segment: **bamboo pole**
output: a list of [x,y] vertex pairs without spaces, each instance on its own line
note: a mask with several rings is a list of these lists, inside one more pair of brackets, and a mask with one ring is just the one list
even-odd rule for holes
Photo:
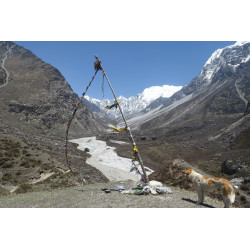
[[[120,103],[118,106],[123,119],[128,131],[133,144],[133,148],[135,146],[137,147],[131,131],[130,127],[129,127],[124,115],[124,114],[120,105]],[[101,68],[102,71],[106,78],[112,92],[115,99],[116,101],[117,99],[116,95],[115,93],[108,78],[106,73],[97,55],[95,55],[95,57],[100,64]],[[142,158],[140,157],[139,150],[138,151],[138,159],[140,163],[143,173],[145,177],[146,182],[150,181],[149,180],[143,164]]]

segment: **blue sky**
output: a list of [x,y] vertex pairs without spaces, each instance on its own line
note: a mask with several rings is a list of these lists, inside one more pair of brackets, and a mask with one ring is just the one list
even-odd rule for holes
[[[235,41],[211,41],[207,42],[203,41],[187,42],[182,41],[176,42],[118,42],[104,42],[98,41],[94,42],[66,41],[41,41],[28,41],[20,42],[16,43],[31,51],[44,61],[52,65],[58,69],[66,79],[71,86],[74,92],[81,96],[89,82],[94,72],[93,64],[95,60],[94,56],[95,52],[99,57],[117,96],[123,95],[127,98],[141,93],[147,87],[159,85],[185,85],[198,75],[207,60],[215,50],[235,43]],[[86,94],[93,98],[102,99],[103,97],[101,85],[102,85],[102,75],[100,71]],[[112,95],[107,83],[105,82],[104,86],[105,92],[105,98],[113,99]]]

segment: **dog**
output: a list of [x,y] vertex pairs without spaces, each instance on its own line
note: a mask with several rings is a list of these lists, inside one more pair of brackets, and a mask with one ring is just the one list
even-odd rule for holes
[[217,190],[221,192],[223,199],[225,207],[225,208],[229,208],[231,204],[235,201],[235,192],[234,187],[231,182],[227,180],[222,178],[212,177],[203,176],[193,169],[189,169],[185,171],[185,173],[194,184],[196,190],[198,194],[198,199],[197,204],[202,204],[204,200],[204,193],[209,190],[212,191]]

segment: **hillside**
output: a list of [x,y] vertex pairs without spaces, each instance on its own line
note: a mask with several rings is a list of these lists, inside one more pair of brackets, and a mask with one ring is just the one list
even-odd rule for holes
[[[5,127],[5,132],[18,130],[24,133],[33,133],[56,135],[63,135],[65,132],[65,127],[67,123],[67,117],[73,112],[75,105],[80,99],[73,91],[65,79],[57,69],[47,63],[44,62],[28,50],[11,42],[0,42],[0,58],[1,62],[0,73],[0,103],[1,107],[0,114],[1,124],[8,124]],[[70,132],[78,136],[87,134],[104,132],[102,128],[94,119],[83,104],[79,108]]]
[[153,133],[168,134],[174,129],[184,130],[184,136],[186,131],[190,131],[193,138],[200,140],[200,131],[204,135],[202,140],[208,140],[208,137],[242,118],[246,110],[248,101],[250,100],[250,90],[249,86],[250,78],[249,72],[250,66],[250,42],[236,44],[214,52],[202,69],[199,75],[167,100],[157,100],[147,107],[147,109],[131,118],[128,122],[135,129],[149,133],[153,130]]
[[[135,114],[128,114],[128,123],[132,130],[145,165],[153,172],[150,177],[174,188],[176,192],[172,194],[172,203],[168,203],[170,197],[162,196],[155,198],[151,196],[143,196],[141,204],[138,198],[126,198],[122,201],[116,192],[108,196],[100,191],[100,186],[115,185],[108,181],[117,180],[112,174],[119,164],[119,175],[125,168],[124,159],[115,161],[111,153],[114,145],[119,156],[126,157],[126,175],[121,176],[129,176],[133,148],[126,133],[107,133],[104,128],[110,120],[104,114],[101,108],[87,101],[81,104],[73,121],[69,136],[69,140],[86,137],[80,152],[75,144],[69,143],[68,154],[74,173],[65,168],[64,157],[64,144],[67,121],[79,99],[59,71],[52,66],[44,62],[29,51],[11,42],[0,42],[1,65],[0,70],[0,120],[1,124],[0,131],[0,177],[1,181],[0,194],[7,197],[2,197],[3,206],[10,206],[11,200],[14,206],[42,206],[70,207],[72,203],[76,206],[91,207],[115,207],[119,206],[132,207],[158,206],[157,201],[162,200],[158,207],[197,207],[194,203],[193,186],[183,178],[183,170],[192,167],[207,175],[225,178],[237,184],[239,189],[234,207],[248,207],[250,196],[249,170],[250,172],[249,135],[250,116],[249,112],[250,52],[250,43],[238,43],[215,52],[204,66],[199,75],[179,91],[168,98],[162,95],[154,100],[145,92],[133,99],[135,104],[144,98],[150,105],[146,107],[145,102],[141,102],[142,112]],[[33,196],[33,192],[38,192],[43,197],[47,197],[50,203],[42,204],[39,197]],[[69,203],[60,202],[61,191],[57,188],[65,188],[65,197]],[[99,142],[91,146],[91,135],[98,136]],[[11,198],[8,193],[26,193]],[[53,190],[55,201],[49,197],[49,190]],[[79,201],[73,202],[71,196],[79,197]],[[88,109],[100,114],[95,117]],[[114,205],[116,199],[120,200],[120,205]],[[210,200],[215,207],[220,203]],[[79,189],[85,194],[78,196]],[[209,198],[218,198],[217,194]],[[110,204],[108,198],[113,199]],[[152,197],[152,203],[148,202]]]
[[[89,183],[97,181],[108,181],[99,171],[83,162],[87,155],[74,149],[74,145],[69,145],[70,152],[69,156],[75,170],[75,176],[65,168],[64,157],[64,144],[67,121],[67,117],[71,115],[79,98],[72,90],[70,86],[58,70],[36,56],[30,51],[12,42],[0,42],[0,147],[0,170],[2,179],[1,184],[5,190],[20,192],[39,189],[46,189],[65,186],[71,186],[82,181],[83,174]],[[83,136],[94,134],[103,134],[104,130],[102,126],[95,121],[93,117],[84,104],[81,104],[70,129],[69,138],[77,138]]]

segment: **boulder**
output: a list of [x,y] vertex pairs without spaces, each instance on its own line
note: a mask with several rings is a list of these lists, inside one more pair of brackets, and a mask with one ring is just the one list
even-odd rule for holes
[[246,177],[245,179],[244,177],[244,183],[246,184],[250,183],[250,177]]
[[231,160],[227,160],[223,162],[221,166],[221,172],[227,174],[227,175],[231,175],[236,173],[238,168],[237,169],[237,165],[236,167]]

